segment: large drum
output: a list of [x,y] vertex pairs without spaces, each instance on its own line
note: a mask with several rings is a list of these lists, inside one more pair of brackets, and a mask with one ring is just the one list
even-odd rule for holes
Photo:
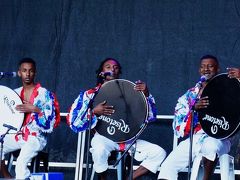
[[[21,113],[19,112],[15,109],[16,105],[21,104],[22,104],[22,102],[20,98],[16,92],[9,88],[4,86],[0,85],[0,135],[4,134],[9,129],[3,126],[4,124],[9,125],[15,127],[18,131],[21,127],[23,122],[24,117],[24,113]],[[11,133],[16,133],[16,131],[12,130],[8,131]]]
[[103,116],[98,117],[98,122],[96,127],[96,131],[100,134],[118,143],[124,142],[128,141],[132,139],[140,132],[144,129],[146,125],[145,121],[148,115],[148,107],[146,99],[143,93],[139,91],[134,90],[135,84],[127,80],[121,79],[116,79],[107,82],[103,84],[95,98],[93,105],[95,106],[100,103],[106,100],[108,105],[114,106],[115,112],[111,116],[107,116],[101,115]]
[[239,128],[240,118],[240,82],[235,78],[230,79],[226,73],[224,73],[216,76],[207,84],[202,93],[201,97],[208,96],[210,105],[206,108],[199,110],[200,123],[203,129],[209,136],[220,139],[224,139],[230,137],[236,133]]

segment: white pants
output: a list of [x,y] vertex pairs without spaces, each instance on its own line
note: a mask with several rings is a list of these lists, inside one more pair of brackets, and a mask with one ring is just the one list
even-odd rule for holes
[[[162,162],[165,158],[166,157],[166,153],[164,149],[159,146],[155,144],[153,144],[143,140],[137,140],[135,146],[136,144],[136,150],[134,158],[138,161],[142,161],[140,165],[146,168],[150,171],[154,173],[156,173]],[[100,173],[106,171],[108,167],[108,158],[113,150],[119,150],[119,147],[117,143],[97,133],[96,132],[91,142],[91,144],[92,148],[90,150],[94,163],[93,167],[97,173]]]
[[3,150],[3,154],[2,159],[4,159],[5,154],[16,150],[21,149],[20,153],[17,159],[15,171],[16,175],[16,179],[24,179],[29,177],[30,176],[30,172],[28,168],[27,167],[28,162],[31,162],[32,158],[36,156],[38,152],[42,150],[45,147],[46,143],[46,142],[41,144],[39,140],[34,136],[28,136],[28,140],[26,141],[22,140],[21,136],[19,136],[19,140],[17,142],[15,139],[15,135],[13,134],[7,134],[4,139]]
[[[160,171],[158,178],[159,179],[161,179],[176,180],[178,176],[178,172],[182,169],[188,166],[189,154],[190,138],[187,138],[187,139],[181,142],[168,156],[161,166]],[[221,140],[210,137],[206,137],[201,143],[199,140],[202,136],[201,134],[193,135],[192,157],[193,161],[196,156],[200,154],[204,157],[212,161],[214,161],[216,157],[216,153],[219,157],[221,155],[229,152],[230,150],[231,144],[229,140],[228,139],[224,140]]]

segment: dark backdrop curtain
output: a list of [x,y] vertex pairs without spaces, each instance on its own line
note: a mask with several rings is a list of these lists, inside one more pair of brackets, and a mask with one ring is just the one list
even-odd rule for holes
[[[38,70],[37,79],[43,86],[57,93],[61,108],[61,112],[66,112],[80,91],[95,86],[95,73],[100,61],[109,56],[118,59],[124,68],[122,78],[134,81],[140,79],[148,83],[150,91],[156,99],[159,114],[165,114],[172,115],[178,97],[197,82],[199,77],[198,72],[199,59],[202,55],[213,54],[219,58],[223,73],[228,66],[240,66],[239,56],[240,52],[240,1],[234,0],[142,0],[0,0],[0,71],[17,71],[17,61],[23,57],[31,57],[36,60]],[[51,157],[53,161],[64,161],[75,162],[76,144],[77,135],[70,130],[63,122],[60,127],[51,135],[50,144],[52,153]],[[160,122],[155,132],[147,130],[144,137],[170,150],[172,136],[171,123],[164,129]],[[21,85],[18,79],[5,78],[1,80],[1,84],[14,88]],[[158,137],[169,133],[169,142],[166,146],[166,141],[161,142]],[[238,161],[237,146],[239,140],[235,140],[235,145],[232,153]]]

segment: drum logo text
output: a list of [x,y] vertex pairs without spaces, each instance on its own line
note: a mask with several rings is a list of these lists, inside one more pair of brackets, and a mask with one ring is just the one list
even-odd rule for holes
[[211,131],[214,135],[215,134],[218,132],[218,128],[220,128],[224,130],[228,130],[229,128],[229,123],[230,122],[226,121],[225,117],[222,116],[221,119],[215,117],[209,116],[211,115],[206,114],[204,118],[202,118],[203,122],[204,120],[207,121],[208,121],[212,123]]
[[13,108],[14,104],[15,106],[15,101],[13,100],[10,101],[7,96],[4,96],[3,101],[4,99],[4,104],[6,104],[9,108],[11,110],[12,114],[15,114],[15,112]]
[[101,115],[98,119],[102,120],[108,124],[110,125],[107,128],[107,132],[111,135],[115,134],[116,130],[116,129],[122,131],[123,133],[127,133],[126,134],[130,132],[129,124],[128,126],[123,119],[120,119],[121,122],[118,121],[113,119],[106,116]]

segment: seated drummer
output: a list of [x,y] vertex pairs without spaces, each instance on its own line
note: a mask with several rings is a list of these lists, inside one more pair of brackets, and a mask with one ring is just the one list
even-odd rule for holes
[[[190,129],[190,123],[191,119],[193,119],[194,123],[192,151],[192,160],[199,154],[201,153],[204,167],[204,175],[203,179],[207,180],[211,179],[211,176],[214,171],[217,161],[220,155],[230,152],[231,143],[229,139],[220,140],[209,136],[204,132],[199,122],[197,110],[208,107],[209,103],[208,97],[204,97],[200,98],[202,93],[203,89],[212,78],[219,73],[219,64],[217,58],[211,55],[204,55],[200,60],[199,72],[201,76],[205,76],[208,81],[202,82],[202,87],[196,86],[190,89],[182,96],[178,100],[177,104],[175,108],[175,116],[173,122],[173,128],[174,132],[177,137],[185,138],[185,140],[181,141],[177,147],[170,153],[166,159],[162,164],[158,179],[164,179],[173,180],[177,179],[179,171],[184,168],[188,166],[189,156],[189,151],[190,141],[189,137]],[[193,118],[191,117],[192,115],[188,113],[190,110],[190,105],[196,95],[198,100],[193,108],[197,111],[194,111]],[[228,76],[234,77],[231,72]]]
[[[156,173],[160,165],[166,156],[165,150],[159,146],[143,140],[138,139],[135,144],[136,148],[136,152],[134,158],[138,161],[142,161],[139,167],[133,174],[133,180],[140,176],[150,171]],[[95,132],[94,136],[91,141],[91,147],[90,151],[92,154],[93,161],[94,163],[93,168],[99,175],[102,180],[106,179],[106,172],[108,168],[108,158],[113,150],[120,150],[119,144]],[[70,112],[68,118],[67,118],[71,128],[75,132],[80,132],[86,130],[88,126],[88,120],[89,114],[83,115],[86,110],[88,103],[93,96],[94,92],[98,90],[99,86],[98,86],[93,89],[83,92],[81,92],[71,107]],[[118,79],[122,69],[118,61],[112,58],[108,58],[101,62],[101,63],[97,71],[96,70],[98,80],[97,84],[106,82],[114,79]],[[149,94],[148,89],[145,83],[141,81],[136,81],[135,91],[142,91],[145,95],[147,99],[149,108],[148,121],[155,120],[156,118],[156,114],[155,103],[153,97]],[[93,129],[97,122],[97,116],[104,115],[110,115],[114,113],[114,109],[111,105],[107,105],[105,100],[94,107],[92,111],[93,114],[92,119],[92,127]],[[99,78],[99,75],[103,75],[110,71],[112,75],[108,75],[104,78]]]
[[[19,61],[18,75],[21,79],[22,83],[22,87],[15,89],[16,93],[19,95],[23,102],[23,104],[16,105],[16,110],[25,115],[22,126],[20,130],[14,134],[8,134],[4,137],[2,160],[6,154],[20,149],[20,153],[17,159],[16,165],[15,169],[16,179],[30,179],[30,172],[27,166],[30,161],[37,155],[39,151],[43,150],[47,143],[47,134],[52,132],[55,125],[57,125],[60,121],[60,114],[59,105],[57,100],[54,94],[40,85],[40,83],[34,83],[36,72],[36,64],[34,60],[30,58],[24,58]],[[3,159],[1,162],[1,174],[6,178],[12,178],[12,177],[7,170]]]

